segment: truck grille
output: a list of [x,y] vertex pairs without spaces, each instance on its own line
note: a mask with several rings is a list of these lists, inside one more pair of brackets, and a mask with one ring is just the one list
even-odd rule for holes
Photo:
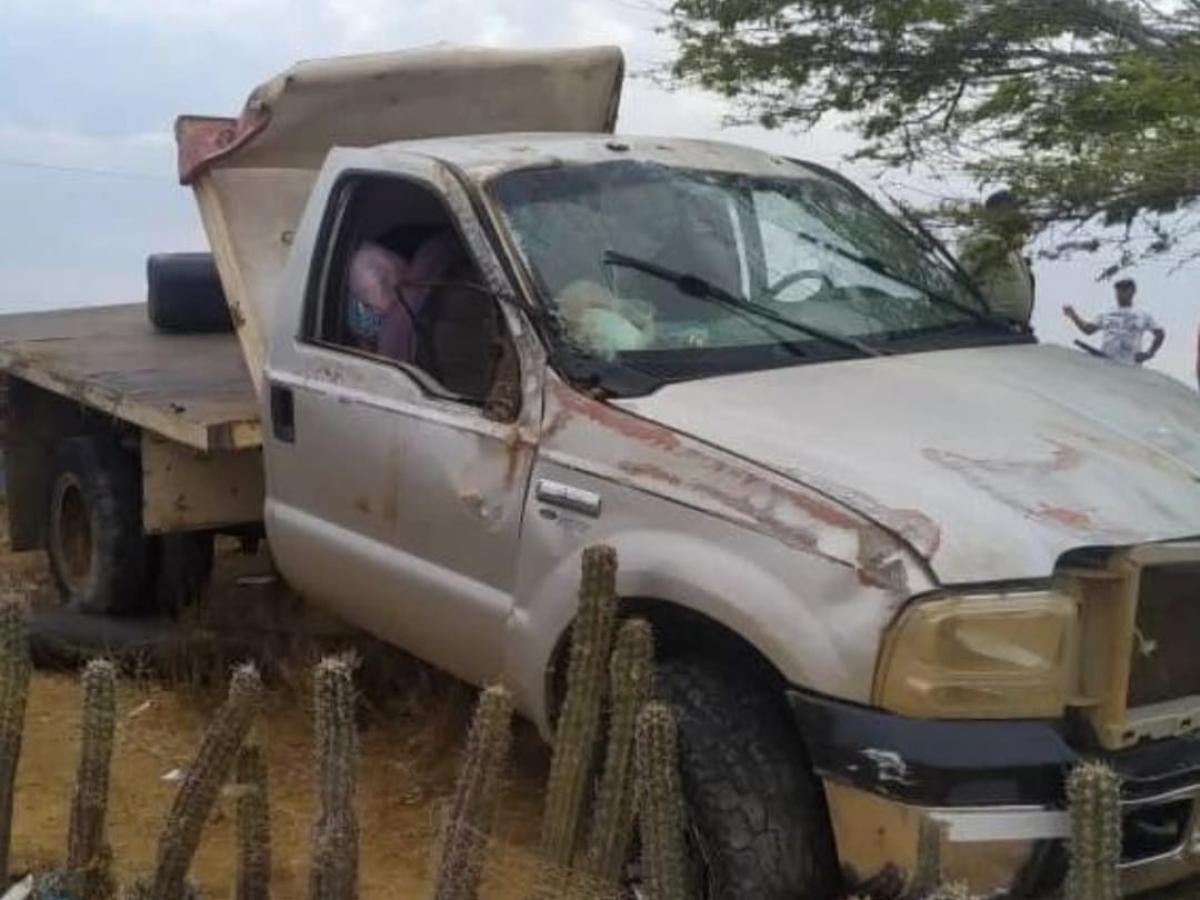
[[1136,622],[1137,631],[1133,643],[1127,707],[1131,709],[1192,695],[1200,695],[1200,562],[1146,566],[1141,573]]

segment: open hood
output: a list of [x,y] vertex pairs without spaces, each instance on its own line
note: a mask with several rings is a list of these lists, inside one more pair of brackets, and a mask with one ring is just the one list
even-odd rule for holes
[[1179,382],[1164,375],[1093,358],[1061,347],[1027,345],[959,350],[798,367],[684,383],[618,404],[643,416],[737,454],[823,492],[888,528],[901,532],[896,523],[922,523],[905,536],[943,582],[972,582],[1047,577],[1064,551],[1086,546],[1117,546],[1200,535],[1200,398]]

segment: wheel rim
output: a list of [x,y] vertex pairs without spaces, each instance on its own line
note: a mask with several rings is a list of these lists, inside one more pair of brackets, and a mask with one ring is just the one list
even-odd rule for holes
[[70,592],[79,593],[86,591],[93,577],[94,555],[92,522],[80,482],[72,476],[65,476],[59,484],[54,512],[56,526],[53,530],[55,554],[62,579]]

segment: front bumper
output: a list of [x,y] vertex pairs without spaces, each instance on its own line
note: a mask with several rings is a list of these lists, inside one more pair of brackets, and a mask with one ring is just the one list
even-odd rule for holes
[[788,696],[817,774],[823,779],[838,852],[850,887],[891,885],[897,890],[921,881],[932,859],[946,881],[965,881],[975,893],[1003,892],[1015,897],[1036,897],[1059,888],[1066,874],[1068,819],[1065,809],[1065,778],[1073,766],[1084,759],[1100,759],[1110,763],[1122,778],[1123,834],[1121,872],[1124,892],[1132,894],[1170,884],[1200,873],[1200,732],[1116,752],[1075,750],[1058,724],[1039,721],[921,721],[794,691]]

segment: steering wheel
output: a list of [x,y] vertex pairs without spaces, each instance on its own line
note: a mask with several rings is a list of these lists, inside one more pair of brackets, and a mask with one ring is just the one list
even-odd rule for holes
[[767,287],[766,294],[771,301],[779,302],[778,295],[789,287],[801,281],[808,280],[816,280],[822,283],[822,289],[833,289],[833,283],[827,274],[818,270],[797,270],[781,277],[775,282]]

